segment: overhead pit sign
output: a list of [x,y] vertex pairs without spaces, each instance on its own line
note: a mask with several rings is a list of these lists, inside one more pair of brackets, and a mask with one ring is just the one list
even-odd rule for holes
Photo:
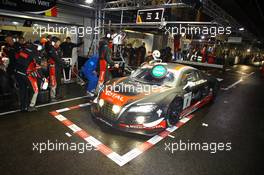
[[242,41],[242,37],[228,37],[228,43],[241,43]]
[[0,3],[0,8],[3,9],[15,11],[27,12],[38,13],[43,13],[55,7],[56,3],[56,0],[1,0]]
[[164,8],[159,8],[157,9],[152,9],[138,10],[137,15],[136,23],[139,24],[143,24],[160,23],[162,21],[164,13]]

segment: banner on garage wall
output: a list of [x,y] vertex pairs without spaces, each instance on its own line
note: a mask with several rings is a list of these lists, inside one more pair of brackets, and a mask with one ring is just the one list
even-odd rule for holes
[[142,10],[138,10],[137,15],[136,23],[139,24],[144,24],[148,23],[149,24],[154,23],[158,23],[162,21],[163,19],[164,12],[164,8],[160,8],[156,9],[150,9]]
[[45,13],[45,16],[53,17],[57,17],[57,7],[56,6],[52,7],[49,11],[48,9]]
[[55,14],[56,7],[55,9],[56,4],[56,0],[1,0],[0,3],[0,8],[3,9],[7,10],[23,12],[27,12],[37,14],[43,14],[51,10],[51,15],[55,15],[56,13]]

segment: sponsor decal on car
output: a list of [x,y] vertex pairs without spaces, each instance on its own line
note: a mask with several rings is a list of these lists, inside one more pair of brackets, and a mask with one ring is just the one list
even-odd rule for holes
[[124,101],[124,97],[118,94],[114,93],[110,91],[106,91],[105,93],[106,95],[116,99],[118,99],[118,100],[123,102]]

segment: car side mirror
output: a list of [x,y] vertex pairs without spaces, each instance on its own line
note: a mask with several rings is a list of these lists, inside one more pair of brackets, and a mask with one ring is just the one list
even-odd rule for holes
[[183,87],[183,90],[189,91],[193,90],[192,89],[195,85],[195,83],[191,81],[186,82],[188,83]]

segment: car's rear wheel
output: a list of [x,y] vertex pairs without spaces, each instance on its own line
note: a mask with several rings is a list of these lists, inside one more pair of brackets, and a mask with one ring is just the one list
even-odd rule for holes
[[179,97],[178,97],[173,100],[173,101],[170,105],[167,112],[167,120],[166,118],[167,125],[168,127],[173,126],[180,120],[180,115],[182,111],[183,105],[183,100]]

